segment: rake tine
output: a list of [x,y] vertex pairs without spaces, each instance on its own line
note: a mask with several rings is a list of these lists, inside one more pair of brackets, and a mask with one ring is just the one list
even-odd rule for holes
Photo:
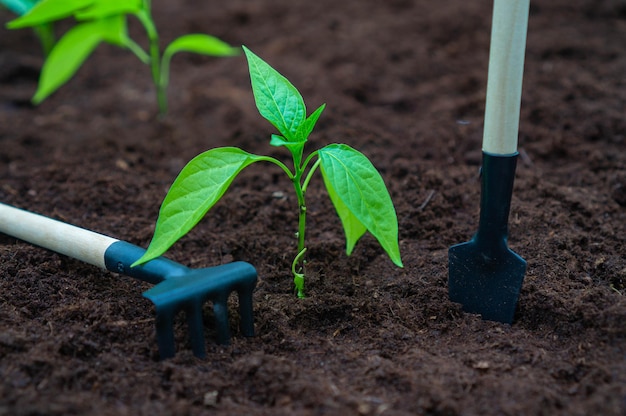
[[238,291],[239,301],[240,325],[240,331],[244,336],[249,337],[254,336],[253,314],[252,297],[254,287],[246,287]]
[[157,343],[159,351],[159,355],[161,359],[165,359],[174,357],[176,351],[175,346],[175,340],[173,326],[173,319],[174,315],[172,309],[165,307],[164,308],[156,307],[156,316],[155,323],[157,338]]
[[227,294],[219,293],[213,299],[213,307],[215,318],[215,322],[217,333],[217,340],[218,344],[225,345],[230,344],[230,329],[228,319]]
[[192,350],[195,356],[199,358],[204,358],[206,355],[202,310],[202,301],[194,300],[189,303],[186,312],[190,342]]

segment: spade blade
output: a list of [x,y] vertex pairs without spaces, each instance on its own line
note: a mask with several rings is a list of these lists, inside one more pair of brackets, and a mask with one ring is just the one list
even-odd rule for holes
[[483,151],[483,162],[481,172],[481,188],[480,215],[478,231],[470,241],[449,247],[449,299],[461,304],[466,312],[481,314],[484,319],[508,323],[512,323],[526,268],[526,261],[507,247],[508,227],[508,220],[516,167],[517,153],[510,155],[494,155]]
[[507,323],[512,323],[526,269],[526,261],[517,254],[506,247],[506,242],[502,240],[502,247],[496,252],[492,252],[489,257],[474,239],[468,242],[455,245],[449,248],[449,299],[463,305],[463,311],[480,314],[483,319]]

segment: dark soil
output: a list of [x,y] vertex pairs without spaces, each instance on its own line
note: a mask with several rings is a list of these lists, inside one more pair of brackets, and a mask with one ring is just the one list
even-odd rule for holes
[[[296,205],[288,179],[271,165],[250,166],[195,230],[175,245],[167,256],[192,268],[242,260],[258,269],[259,283],[254,297],[256,338],[244,338],[235,330],[231,346],[215,345],[209,304],[205,311],[208,357],[200,361],[189,352],[183,318],[177,326],[178,354],[171,360],[158,361],[152,304],[140,294],[151,286],[0,235],[0,415],[196,415],[200,414],[267,415],[622,415],[626,413],[626,8],[623,0],[536,0],[531,7],[520,131],[520,157],[512,205],[509,243],[529,264],[513,325],[483,321],[447,299],[447,247],[468,240],[477,228],[480,188],[478,178],[490,34],[491,1],[325,0],[294,2],[276,0],[154,2],[155,15],[164,45],[181,33],[208,32],[236,45],[245,44],[289,78],[301,91],[311,110],[325,101],[327,107],[308,145],[309,151],[332,142],[344,142],[366,153],[384,176],[397,209],[404,269],[394,267],[373,237],[366,235],[349,258],[344,254],[344,234],[319,177],[312,182],[309,195],[307,299],[294,297],[289,267],[295,252]],[[39,44],[30,32],[1,29],[0,34],[0,201],[144,246],[150,241],[161,199],[180,169],[193,155],[224,144],[288,159],[284,151],[267,145],[273,129],[255,110],[244,56],[220,59],[183,55],[175,57],[169,94],[170,112],[165,120],[156,119],[156,101],[147,68],[128,52],[103,44],[73,79],[39,107],[29,105],[42,61]],[[138,23],[132,19],[132,34],[144,42]],[[230,316],[235,329],[238,314],[233,296]],[[0,22],[12,18],[3,10]]]

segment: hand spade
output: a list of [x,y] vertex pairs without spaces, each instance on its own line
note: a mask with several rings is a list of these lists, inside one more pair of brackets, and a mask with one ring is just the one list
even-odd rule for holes
[[469,242],[455,245],[449,248],[449,296],[452,301],[460,303],[465,311],[482,315],[483,319],[512,323],[526,268],[526,261],[507,247],[508,222],[517,158],[517,142],[521,97],[524,56],[529,8],[529,0],[495,0],[493,14],[483,144],[483,163],[481,171],[481,188],[480,215],[478,231]]

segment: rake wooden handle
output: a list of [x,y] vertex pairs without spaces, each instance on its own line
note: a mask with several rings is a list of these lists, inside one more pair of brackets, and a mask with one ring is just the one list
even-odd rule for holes
[[39,246],[102,268],[107,269],[105,262],[105,252],[111,245],[119,240],[49,218],[0,203],[0,232]]
[[495,155],[514,155],[517,151],[518,134],[521,100],[524,59],[530,0],[494,0],[488,78],[483,141],[483,151]]

